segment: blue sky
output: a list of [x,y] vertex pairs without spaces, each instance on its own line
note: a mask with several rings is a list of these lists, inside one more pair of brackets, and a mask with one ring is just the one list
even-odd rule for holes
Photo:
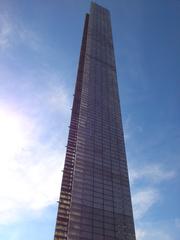
[[[69,122],[83,27],[84,14],[89,11],[89,0],[33,0],[29,1],[21,0],[0,0],[0,146],[0,239],[13,240],[51,240],[53,236],[58,200]],[[98,0],[97,3],[101,4],[111,10],[114,42],[126,146],[130,176],[137,240],[179,240],[180,230],[180,179],[179,175],[180,165],[180,150],[179,146],[180,134],[180,84],[179,80],[180,72],[180,0],[124,0],[116,1]]]

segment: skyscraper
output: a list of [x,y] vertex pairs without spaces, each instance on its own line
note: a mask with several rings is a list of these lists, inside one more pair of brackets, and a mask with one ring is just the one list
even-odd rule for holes
[[71,118],[65,162],[57,216],[55,235],[54,240],[89,240],[135,240],[135,234],[128,174],[123,132],[118,90],[115,61],[112,38],[110,15],[108,10],[92,2],[90,12],[86,16],[77,77]]

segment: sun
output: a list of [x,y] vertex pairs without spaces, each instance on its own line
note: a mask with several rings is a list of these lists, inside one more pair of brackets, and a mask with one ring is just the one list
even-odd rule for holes
[[20,152],[22,148],[25,140],[23,131],[22,122],[20,118],[16,114],[8,112],[9,111],[0,110],[0,157],[3,161],[3,159],[8,161],[9,157],[13,157]]

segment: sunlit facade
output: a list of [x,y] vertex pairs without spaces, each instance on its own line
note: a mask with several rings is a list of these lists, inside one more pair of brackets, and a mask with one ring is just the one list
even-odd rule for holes
[[125,149],[117,82],[115,60],[113,47],[110,14],[108,10],[92,2],[90,12],[86,16],[77,77],[71,119],[62,183],[57,216],[56,226],[54,240],[87,240],[135,240],[135,234],[130,191]]

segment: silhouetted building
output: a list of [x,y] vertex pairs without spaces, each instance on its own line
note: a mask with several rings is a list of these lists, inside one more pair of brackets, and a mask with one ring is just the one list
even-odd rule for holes
[[110,14],[108,10],[92,2],[90,13],[86,15],[76,84],[66,155],[57,217],[55,233],[55,240],[65,239],[70,240],[135,240],[135,234],[130,191],[125,149],[117,81],[116,70],[111,27]]

